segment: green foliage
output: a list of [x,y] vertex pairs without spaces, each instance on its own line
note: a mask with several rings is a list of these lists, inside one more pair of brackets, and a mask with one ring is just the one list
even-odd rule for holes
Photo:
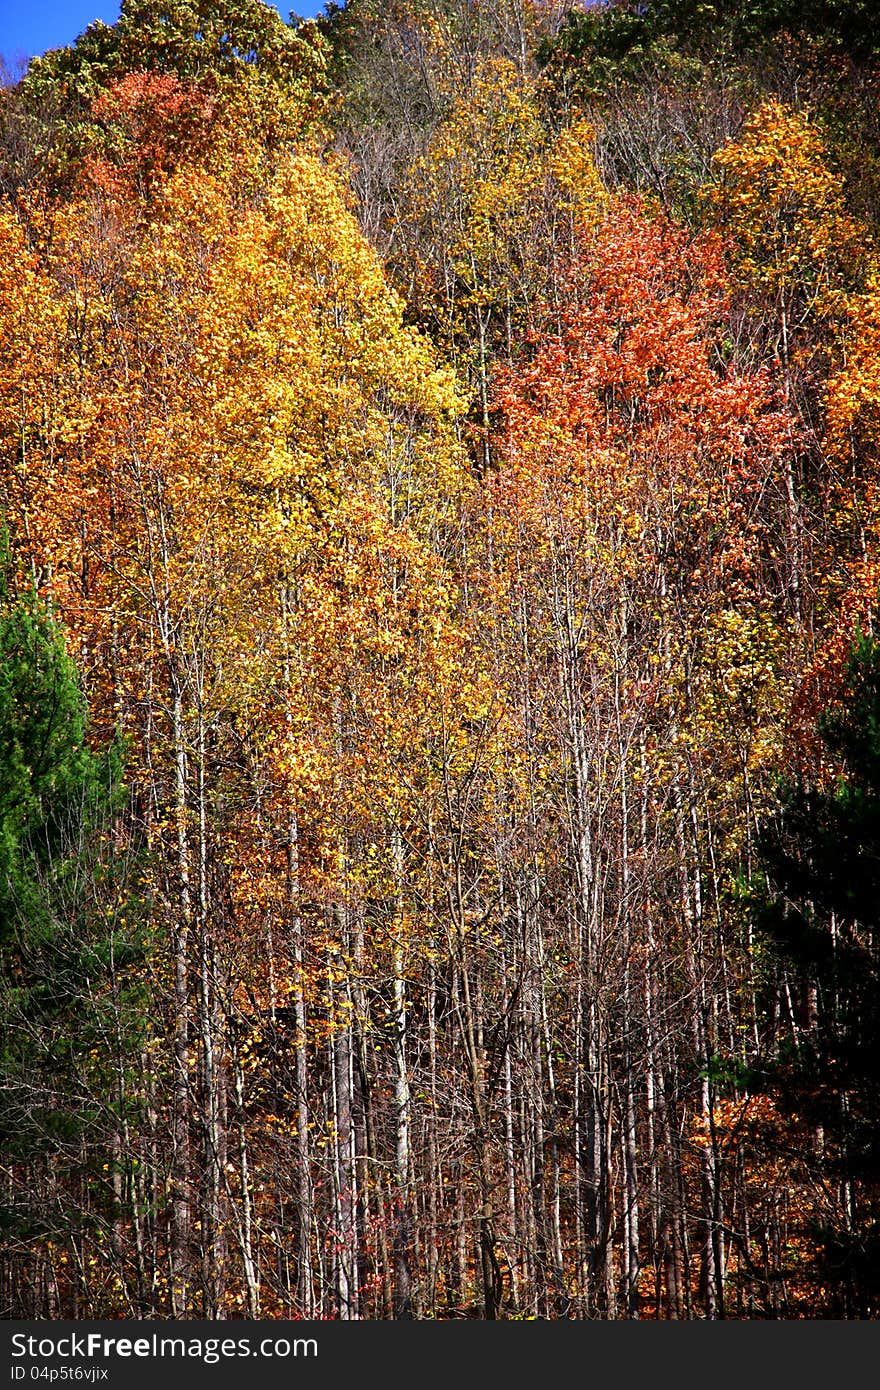
[[[873,6],[866,0],[624,0],[559,8],[510,0],[351,0],[314,23],[285,22],[264,0],[124,0],[116,25],[95,24],[0,93],[0,195],[9,195],[3,233],[0,509],[17,522],[18,573],[0,545],[0,1140],[5,1152],[0,1283],[55,1275],[41,1315],[371,1315],[419,1303],[424,1315],[470,1315],[481,1275],[486,1316],[725,1316],[735,1289],[742,1317],[880,1311],[880,642],[859,638],[835,705],[818,720],[820,758],[772,794],[802,665],[873,590],[880,489],[861,431],[873,422],[880,139]],[[20,577],[29,567],[55,585],[49,605]],[[112,730],[130,731],[129,794]],[[410,324],[429,330],[450,359],[448,372]],[[418,1212],[432,1213],[428,1243],[409,1236]]]
[[877,1306],[880,1287],[880,1093],[880,641],[863,633],[852,647],[839,704],[821,716],[817,724],[828,758],[840,771],[829,787],[818,777],[801,779],[782,787],[777,817],[763,829],[760,848],[772,891],[756,904],[756,923],[802,988],[801,1011],[790,1045],[769,1064],[770,1078],[789,1109],[821,1132],[821,1164],[831,1178],[846,1185],[852,1195],[842,1206],[841,1221],[823,1226],[824,1278],[847,1288],[861,1313]]
[[[783,788],[781,814],[775,825],[764,833],[764,848],[773,877],[793,903],[812,903],[812,917],[818,921],[833,915],[850,928],[860,925],[873,934],[880,928],[880,644],[873,636],[861,634],[854,644],[839,705],[820,716],[817,729],[840,774],[830,789],[803,782]],[[817,962],[831,951],[831,940],[823,928],[810,952]],[[790,930],[809,935],[807,924]]]
[[650,54],[671,48],[704,56],[725,49],[744,56],[752,48],[784,34],[821,42],[831,50],[859,59],[876,58],[880,52],[874,7],[869,0],[655,0],[649,4],[622,0],[585,10],[571,9],[557,37],[545,44],[544,59],[561,58],[569,63],[613,64],[619,70]]
[[[126,880],[130,862],[113,852],[108,832],[121,795],[121,759],[117,747],[97,755],[86,745],[87,717],[74,666],[52,617],[32,592],[15,593],[12,586],[6,539],[0,551],[0,1134],[7,1157],[22,1162],[50,1161],[55,1165],[88,1163],[92,1144],[105,1145],[108,1117],[120,1109],[124,1074],[137,1030],[136,1015],[144,1001],[130,980],[132,967],[144,957],[137,927],[138,908]],[[20,1231],[32,1229],[35,1218],[25,1193],[17,1193],[0,1212],[0,1220]]]
[[731,1096],[753,1088],[756,1080],[755,1070],[740,1058],[727,1056],[715,1052],[709,1058],[706,1063],[699,1071],[699,1077],[711,1081],[713,1092],[716,1096]]
[[0,819],[0,942],[8,938],[24,904],[31,908],[39,876],[53,862],[72,825],[88,815],[105,772],[85,743],[85,711],[73,666],[51,617],[33,594],[16,599],[9,590],[8,549],[5,543],[0,554]]
[[[122,91],[123,125],[131,99],[124,86],[127,77],[151,78],[166,101],[170,91],[179,97],[164,113],[159,100],[152,118],[164,122],[163,136],[173,148],[182,106],[190,118],[196,110],[210,133],[209,149],[226,149],[231,141],[238,150],[275,149],[297,138],[323,111],[324,46],[315,24],[287,25],[273,6],[254,0],[123,0],[119,21],[111,27],[96,20],[70,47],[52,50],[33,61],[21,83],[3,96],[0,118],[6,157],[3,179],[10,190],[36,176],[57,193],[74,184],[86,158],[103,157],[118,143],[118,115],[112,109]],[[203,140],[190,140],[189,157],[200,157]]]
[[36,93],[45,85],[64,84],[68,91],[86,97],[109,79],[131,71],[151,71],[175,75],[183,79],[237,77],[244,68],[259,69],[271,75],[280,85],[295,84],[302,72],[306,43],[273,7],[258,0],[130,0],[123,0],[118,24],[110,27],[96,20],[69,48],[51,50],[32,64],[25,83]]

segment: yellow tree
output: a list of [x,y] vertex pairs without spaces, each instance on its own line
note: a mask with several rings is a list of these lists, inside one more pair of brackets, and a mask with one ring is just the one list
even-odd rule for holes
[[794,340],[811,318],[833,317],[841,305],[841,295],[859,274],[866,230],[847,211],[842,176],[835,171],[821,128],[804,112],[792,110],[776,100],[766,101],[746,119],[738,139],[720,148],[713,160],[719,181],[704,192],[715,206],[721,227],[734,239],[736,270],[753,289],[776,309],[780,338],[777,346],[785,368],[789,368]]
[[[575,1167],[550,1163],[538,1205],[546,1243],[535,1251],[539,1314],[568,1291],[580,1307],[614,1316],[620,1295],[630,1316],[637,1312],[644,1239],[639,1196],[647,1179],[659,1202],[649,1250],[664,1274],[670,1307],[679,1311],[690,1296],[685,1250],[697,1238],[707,1313],[724,1310],[723,1176],[718,1150],[707,1149],[693,1175],[701,1222],[693,1230],[675,1188],[682,1155],[670,1119],[673,1108],[712,1115],[711,1062],[725,1008],[717,993],[724,891],[738,871],[766,784],[780,716],[787,634],[779,612],[780,575],[773,562],[772,540],[783,499],[780,478],[791,426],[766,375],[722,366],[716,350],[730,308],[723,258],[714,238],[692,240],[679,228],[629,200],[615,200],[562,282],[562,307],[527,359],[498,373],[495,402],[504,426],[474,525],[489,576],[480,620],[522,726],[517,743],[527,793],[519,813],[523,840],[534,847],[522,875],[540,1094],[574,1094],[574,1119],[555,1134],[559,1149],[574,1147]],[[688,1095],[678,1078],[701,1067],[706,1079]],[[679,1047],[667,1049],[666,1009],[675,1013]],[[551,1031],[553,1017],[575,1021],[570,1038]],[[538,1138],[529,1136],[523,1145],[538,1161]],[[559,1238],[566,1209],[572,1222],[567,1239]]]
[[[769,99],[747,118],[739,138],[720,149],[713,158],[718,180],[704,191],[714,209],[718,227],[732,240],[734,270],[746,294],[740,351],[779,364],[789,407],[798,412],[812,440],[822,437],[823,423],[816,409],[829,359],[836,360],[849,294],[859,286],[865,271],[865,251],[871,240],[867,228],[848,212],[844,186],[820,127],[806,114]],[[801,514],[801,493],[813,491],[813,478],[800,476],[793,449],[786,467],[789,584],[794,614],[802,618],[807,539]]]
[[406,210],[397,231],[403,247],[401,275],[411,281],[413,303],[422,320],[450,353],[454,364],[475,392],[479,454],[483,465],[489,464],[489,386],[492,364],[499,355],[508,358],[533,321],[538,302],[551,291],[554,254],[559,247],[570,248],[574,223],[595,220],[605,197],[591,155],[592,130],[579,122],[554,137],[543,121],[535,84],[511,61],[495,57],[479,63],[470,83],[457,93],[405,183]]
[[[184,163],[232,161],[253,190],[276,155],[315,127],[327,110],[324,80],[325,48],[314,24],[288,25],[272,5],[256,0],[123,0],[115,25],[94,21],[70,47],[53,49],[34,60],[8,100],[7,119],[29,130],[28,150],[12,157],[6,175],[13,187],[36,179],[62,195],[74,189],[83,164],[96,157],[126,164],[135,148],[149,151],[166,168]],[[142,164],[139,175],[149,177],[149,167]]]
[[[241,1006],[241,985],[260,1006],[268,951],[276,973],[267,1005],[292,1007],[297,1017],[299,1212],[299,1307],[315,1308],[308,1253],[316,1237],[311,1194],[302,919],[300,899],[302,815],[318,860],[331,845],[337,868],[322,871],[325,909],[339,926],[347,857],[337,796],[357,783],[345,768],[346,722],[370,630],[385,610],[406,606],[408,583],[426,586],[440,615],[452,601],[417,554],[433,540],[441,543],[456,482],[453,385],[404,318],[348,208],[333,170],[305,153],[283,160],[271,185],[251,204],[218,178],[190,170],[153,183],[148,206],[101,177],[63,207],[31,210],[35,253],[12,216],[3,224],[17,278],[34,289],[33,321],[43,323],[6,396],[3,424],[13,447],[22,431],[38,456],[6,472],[8,506],[23,518],[30,557],[84,653],[96,714],[129,734],[141,816],[157,856],[153,898],[168,927],[173,1064],[169,1307],[216,1310],[232,1297],[227,1229],[235,1230],[252,1312],[259,1280],[253,1204],[240,1176],[237,1197],[229,1191],[224,1113],[232,1044],[229,1011]],[[5,344],[13,357],[26,338],[11,280],[3,299]],[[339,1300],[347,1308],[354,1295],[351,1273],[340,1266]],[[353,1138],[339,1138],[340,1168],[352,1165]],[[193,1276],[194,1250],[201,1251],[203,1273]]]

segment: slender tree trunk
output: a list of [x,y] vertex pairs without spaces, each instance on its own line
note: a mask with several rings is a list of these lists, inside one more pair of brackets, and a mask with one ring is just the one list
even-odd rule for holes
[[406,996],[402,841],[399,832],[395,830],[392,844],[397,892],[397,907],[393,929],[392,952],[394,1015],[394,1072],[396,1223],[394,1243],[394,1310],[396,1319],[411,1319],[413,1315],[411,1263],[412,1215],[410,1184],[410,1145],[411,1101],[407,1057],[407,1005]]

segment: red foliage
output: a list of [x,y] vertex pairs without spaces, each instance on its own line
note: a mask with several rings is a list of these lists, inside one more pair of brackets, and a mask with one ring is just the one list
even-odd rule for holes
[[211,93],[194,83],[184,83],[174,75],[145,72],[132,72],[115,81],[94,99],[90,113],[103,133],[100,153],[89,162],[89,176],[99,185],[115,191],[126,185],[135,185],[142,190],[184,162],[195,162],[208,146],[217,103]]
[[[638,199],[620,199],[613,206],[594,239],[586,244],[562,281],[562,303],[527,363],[498,371],[495,400],[505,419],[500,452],[509,469],[547,469],[560,482],[578,475],[594,496],[603,491],[600,469],[626,478],[627,504],[666,527],[696,558],[707,545],[727,572],[745,573],[756,559],[755,536],[767,519],[767,507],[780,505],[783,458],[796,432],[766,372],[737,372],[726,346],[727,291],[721,242],[712,236],[695,238],[663,217],[650,216]],[[606,503],[620,501],[617,481],[604,489]]]

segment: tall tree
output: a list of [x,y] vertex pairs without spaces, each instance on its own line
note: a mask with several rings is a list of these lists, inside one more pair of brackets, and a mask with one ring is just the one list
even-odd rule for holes
[[814,1169],[824,1180],[826,1196],[814,1214],[814,1235],[820,1252],[813,1278],[828,1290],[829,1307],[839,1316],[876,1317],[880,1292],[880,1073],[880,972],[877,863],[880,858],[880,647],[872,633],[860,633],[851,647],[834,704],[819,717],[816,755],[802,760],[796,779],[783,785],[777,812],[764,828],[759,846],[771,893],[758,920],[777,953],[792,969],[797,988],[796,1012],[778,1055],[770,1060],[770,1076],[789,1111],[814,1128]]
[[322,79],[326,50],[313,23],[296,29],[282,20],[276,8],[259,0],[230,4],[223,0],[123,0],[118,21],[112,27],[96,20],[70,47],[53,49],[31,63],[22,81],[4,94],[0,113],[6,157],[0,175],[6,193],[38,180],[59,192],[74,187],[84,162],[96,157],[118,158],[145,129],[153,137],[153,152],[166,166],[209,153],[213,160],[230,159],[253,176],[265,159],[288,147],[326,110]]
[[[23,1285],[18,1308],[58,1307],[66,1249],[94,1269],[122,1232],[121,1184],[130,1179],[132,1155],[125,1139],[137,1103],[132,1091],[145,998],[134,969],[143,958],[139,913],[122,837],[113,833],[113,817],[122,799],[118,752],[94,753],[87,742],[87,713],[76,670],[66,652],[61,632],[27,581],[18,593],[5,537],[0,567],[0,994],[3,1000],[0,1045],[0,1123],[7,1167],[2,1222],[5,1247]],[[76,1206],[76,1186],[93,1189],[96,1199],[90,1219]]]

